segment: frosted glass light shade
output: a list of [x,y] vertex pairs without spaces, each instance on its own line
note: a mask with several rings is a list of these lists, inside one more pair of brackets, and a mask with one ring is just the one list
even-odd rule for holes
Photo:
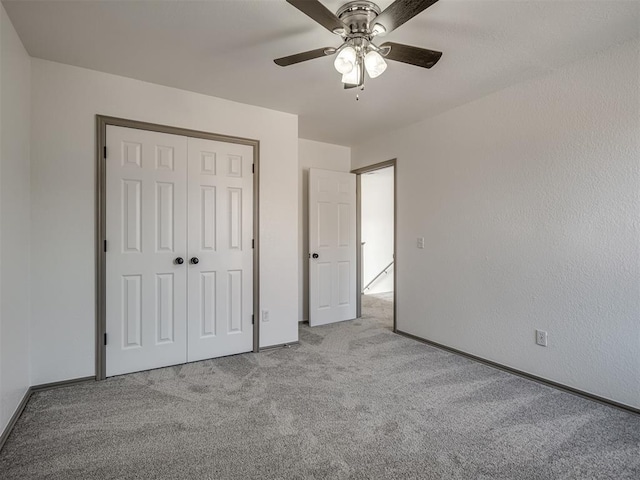
[[342,79],[342,83],[353,85],[360,85],[361,70],[362,66],[358,63],[356,63],[353,68],[349,73],[343,74]]
[[371,51],[366,54],[364,61],[365,67],[368,74],[371,78],[375,78],[381,75],[386,69],[387,65],[384,59],[377,51]]
[[354,66],[356,62],[356,52],[354,48],[348,46],[342,49],[337,56],[334,62],[334,65],[337,71],[342,74],[347,74],[354,70]]

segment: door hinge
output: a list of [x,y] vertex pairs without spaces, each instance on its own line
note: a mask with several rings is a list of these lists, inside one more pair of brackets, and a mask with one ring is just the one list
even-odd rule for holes
[[255,248],[255,241],[256,240],[252,239],[252,249]]
[[254,314],[252,314],[252,325],[254,325],[254,320],[255,322],[254,315]]
[[105,331],[104,336],[104,344],[106,347],[107,343],[107,334]]
[[107,157],[107,148],[105,145],[103,148],[103,158],[106,159]]
[[107,242],[106,238],[103,242],[103,249],[106,254],[107,251]]
[[255,173],[255,164],[252,164],[252,173]]

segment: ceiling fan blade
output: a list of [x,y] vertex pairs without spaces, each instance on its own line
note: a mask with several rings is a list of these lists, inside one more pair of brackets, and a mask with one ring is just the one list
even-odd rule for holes
[[374,23],[381,24],[388,33],[397,28],[438,1],[439,0],[397,0],[387,7],[374,21]]
[[332,12],[325,7],[319,0],[285,0],[290,4],[333,33],[340,32],[344,32],[345,28],[345,24]]
[[306,61],[325,56],[334,54],[337,49],[330,47],[325,47],[284,57],[273,60],[276,64],[283,67]]
[[379,46],[381,48],[386,47],[390,47],[390,50],[385,59],[392,60],[409,64],[425,68],[430,68],[434,66],[442,56],[442,52],[435,51],[407,45],[390,42],[387,42]]

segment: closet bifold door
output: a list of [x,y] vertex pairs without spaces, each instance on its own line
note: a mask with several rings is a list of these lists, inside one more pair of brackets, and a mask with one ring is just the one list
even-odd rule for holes
[[107,241],[105,294],[107,343],[106,348],[106,375],[111,376],[187,362],[187,137],[107,125],[106,140],[106,237]]
[[252,248],[253,232],[253,147],[244,145],[189,137],[188,142],[188,314],[188,362],[251,351],[253,347],[253,252]]

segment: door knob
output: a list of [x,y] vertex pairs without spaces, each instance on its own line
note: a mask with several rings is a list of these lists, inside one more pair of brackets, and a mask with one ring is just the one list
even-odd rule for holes
[[197,257],[193,257],[190,259],[190,263],[195,265],[199,263],[199,259]]
[[313,259],[315,259],[319,258],[319,255],[317,253],[313,253],[312,256]]
[[174,260],[174,264],[180,265],[184,263],[184,261],[182,257],[178,257]]

